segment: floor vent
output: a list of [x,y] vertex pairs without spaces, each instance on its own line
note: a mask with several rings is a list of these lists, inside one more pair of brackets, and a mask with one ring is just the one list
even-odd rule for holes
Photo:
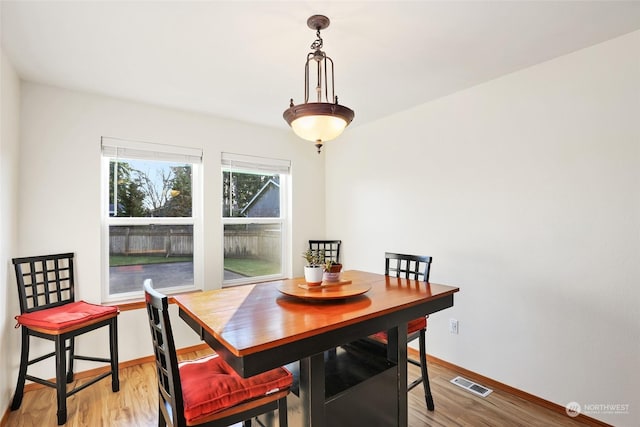
[[488,396],[492,391],[492,390],[485,387],[462,377],[458,376],[450,381],[450,382],[463,388],[473,393],[482,397]]

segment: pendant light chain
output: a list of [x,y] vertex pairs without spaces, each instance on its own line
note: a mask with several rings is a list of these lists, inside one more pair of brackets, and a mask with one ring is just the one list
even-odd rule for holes
[[318,28],[316,33],[317,39],[311,44],[310,48],[314,50],[318,50],[322,48],[323,46],[323,40],[321,37],[320,32],[320,28],[319,30]]

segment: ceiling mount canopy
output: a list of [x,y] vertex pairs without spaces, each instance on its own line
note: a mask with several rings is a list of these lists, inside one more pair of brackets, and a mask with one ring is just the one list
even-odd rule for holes
[[[299,137],[314,142],[319,154],[324,142],[334,139],[340,135],[353,119],[355,114],[350,108],[338,104],[338,98],[335,94],[334,85],[334,79],[333,60],[322,51],[323,41],[319,31],[325,29],[330,25],[330,19],[322,15],[313,15],[307,21],[308,27],[316,31],[317,38],[311,45],[312,52],[308,53],[305,65],[305,92],[304,103],[295,105],[291,98],[289,108],[283,113],[283,117]],[[317,82],[315,87],[316,97],[316,102],[309,102],[309,80],[310,64],[315,63],[316,68]],[[329,98],[329,85],[331,94]]]

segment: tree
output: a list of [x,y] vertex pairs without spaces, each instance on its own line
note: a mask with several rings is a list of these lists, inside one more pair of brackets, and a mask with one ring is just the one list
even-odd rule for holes
[[134,170],[136,176],[135,180],[140,183],[140,189],[144,196],[145,202],[148,206],[149,216],[160,217],[190,217],[192,214],[192,169],[190,165],[183,165],[179,166],[171,166],[168,168],[158,168],[155,170],[156,176],[154,180],[148,174],[140,170]]
[[[121,161],[110,160],[109,187],[109,194],[110,216],[141,217],[147,216],[148,212],[143,203],[144,199],[144,195],[140,188],[139,181],[135,178],[137,171],[133,169],[129,163]],[[116,185],[114,187],[114,177]]]
[[169,217],[188,217],[192,216],[192,169],[190,165],[179,166],[171,167],[172,175],[171,184],[171,188],[167,202],[161,210],[164,216]]
[[134,170],[135,174],[135,180],[139,183],[140,189],[144,196],[144,202],[151,216],[163,216],[162,211],[170,196],[170,192],[172,187],[172,179],[173,171],[162,168],[155,169],[156,179],[152,179],[149,174],[140,170]]

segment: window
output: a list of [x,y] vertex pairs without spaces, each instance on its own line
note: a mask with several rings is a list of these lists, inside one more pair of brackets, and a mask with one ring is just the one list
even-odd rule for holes
[[103,297],[105,301],[121,300],[141,296],[144,278],[152,278],[155,287],[167,293],[198,288],[197,284],[202,282],[199,273],[199,251],[202,246],[199,229],[200,208],[199,191],[201,150],[107,138],[102,138],[103,240]]
[[264,280],[284,278],[288,273],[290,253],[288,201],[290,162],[285,160],[269,159],[226,153],[222,153],[222,207],[224,274],[223,285],[227,286]]

